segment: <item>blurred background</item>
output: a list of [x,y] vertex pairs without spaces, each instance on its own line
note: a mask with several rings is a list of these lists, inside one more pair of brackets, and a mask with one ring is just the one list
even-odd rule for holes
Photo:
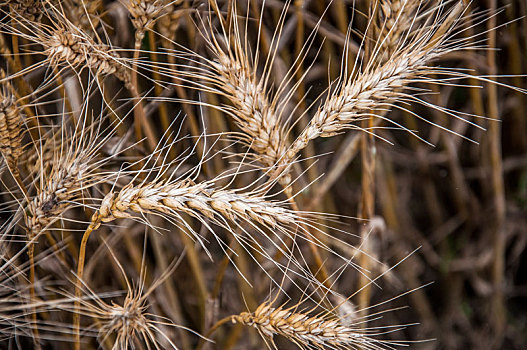
[[[417,345],[419,349],[521,349],[527,348],[527,250],[527,136],[526,95],[513,89],[478,83],[482,89],[445,86],[436,89],[439,94],[426,96],[427,100],[456,110],[488,117],[496,120],[476,119],[482,130],[435,111],[411,106],[410,110],[471,140],[447,133],[399,110],[391,110],[387,116],[416,131],[419,136],[432,143],[433,147],[406,133],[381,130],[375,132],[394,144],[375,140],[375,204],[374,215],[382,224],[369,236],[371,247],[383,261],[388,261],[393,265],[407,253],[419,248],[408,260],[393,271],[395,283],[388,277],[382,291],[374,289],[373,296],[385,293],[401,283],[406,287],[417,287],[429,282],[434,283],[404,297],[403,303],[410,306],[401,322],[418,321],[421,325],[408,329],[413,339],[436,338],[434,342]],[[517,76],[497,78],[499,82],[525,89],[527,65],[527,3],[523,1],[497,1],[498,14],[495,18],[497,28],[495,40],[496,51],[474,51],[447,60],[450,67],[473,67],[479,75]],[[327,175],[312,187],[313,199],[325,210],[351,216],[361,212],[361,179],[364,175],[360,152],[349,161],[349,141],[353,136],[347,135],[325,140],[318,149],[334,153],[319,160],[315,167]],[[340,24],[343,3],[335,1],[326,19],[333,31],[346,29]],[[477,11],[489,9],[492,1],[471,1],[470,6]],[[328,36],[323,50],[338,50],[338,45]],[[340,176],[325,187],[328,177],[338,167]],[[314,1],[305,7],[308,13],[317,13]],[[484,32],[484,24],[473,27],[474,32]],[[365,14],[369,10],[358,0],[357,5]],[[496,62],[489,65],[489,55],[495,55]],[[350,165],[339,167],[339,161]]]

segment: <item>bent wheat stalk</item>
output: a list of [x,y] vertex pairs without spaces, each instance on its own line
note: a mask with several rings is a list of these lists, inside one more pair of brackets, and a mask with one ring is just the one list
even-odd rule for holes
[[127,277],[123,267],[109,247],[110,252],[125,280],[127,293],[122,303],[114,303],[109,304],[100,297],[86,284],[82,281],[82,290],[86,295],[85,297],[66,295],[68,302],[63,305],[59,303],[59,307],[74,313],[74,318],[78,315],[88,316],[98,323],[100,343],[109,339],[111,333],[116,335],[112,348],[118,350],[132,348],[138,339],[143,340],[148,349],[161,349],[163,343],[167,343],[173,349],[178,349],[163,330],[164,326],[175,327],[186,329],[186,327],[176,325],[168,319],[148,312],[148,299],[165,280],[169,278],[178,266],[185,255],[184,251],[178,259],[173,261],[160,276],[153,281],[149,287],[145,289],[146,267],[141,264],[140,280],[136,287],[132,285]]
[[[182,223],[203,246],[200,236],[192,230],[183,217],[182,212],[201,221],[214,234],[206,219],[234,233],[230,226],[232,224],[239,227],[240,223],[244,222],[261,232],[256,224],[272,231],[278,237],[277,232],[287,233],[287,226],[299,227],[300,217],[293,211],[275,202],[269,201],[262,194],[214,188],[214,181],[196,183],[189,179],[168,182],[162,181],[147,182],[137,185],[130,184],[121,189],[117,194],[111,192],[106,195],[97,211],[93,214],[91,222],[84,234],[80,245],[77,272],[76,297],[80,297],[81,289],[81,281],[84,271],[86,246],[91,233],[102,224],[118,219],[129,218],[136,218],[143,221],[142,217],[149,213],[160,215],[171,221]],[[75,343],[80,345],[80,316],[76,314],[74,322]]]

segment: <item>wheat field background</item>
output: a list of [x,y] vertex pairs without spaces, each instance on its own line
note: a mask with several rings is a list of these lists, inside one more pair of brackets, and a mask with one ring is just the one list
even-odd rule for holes
[[0,1],[0,349],[523,349],[527,347],[527,30],[527,3],[522,0],[297,0],[284,2],[279,0],[107,0]]

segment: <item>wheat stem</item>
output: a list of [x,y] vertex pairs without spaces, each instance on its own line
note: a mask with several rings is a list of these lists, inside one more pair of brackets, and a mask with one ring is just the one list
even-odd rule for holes
[[81,316],[80,311],[80,302],[82,294],[82,282],[84,270],[86,249],[87,243],[90,236],[93,231],[98,227],[98,223],[92,222],[88,227],[84,233],[82,237],[80,246],[79,251],[79,255],[77,263],[77,268],[75,288],[75,302],[74,306],[75,312],[73,316],[74,346],[74,350],[81,350],[80,335],[80,321]]
[[[506,204],[503,175],[502,153],[501,146],[501,130],[500,123],[495,120],[500,120],[497,85],[492,83],[487,85],[488,97],[488,117],[495,119],[489,123],[489,154],[491,170],[491,177],[494,200],[494,208],[495,214],[493,232],[493,241],[494,247],[492,269],[492,279],[494,291],[492,303],[492,314],[496,333],[495,338],[496,344],[501,344],[504,336],[506,320],[506,312],[505,299],[503,291],[504,285],[504,279],[506,239],[506,232],[504,228],[506,219]],[[492,15],[487,24],[490,31],[488,35],[488,45],[495,48],[496,42],[496,31],[492,29],[496,27],[496,17]],[[490,49],[487,54],[487,61],[489,69],[489,74],[493,77],[497,75],[496,53]],[[489,0],[491,11],[495,12],[497,8],[497,0]]]
[[205,334],[204,337],[200,338],[200,339],[195,349],[196,350],[201,350],[203,347],[205,343],[207,338],[210,338],[215,331],[222,326],[232,321],[233,317],[234,316],[228,316],[218,321],[210,328],[208,330]]
[[[30,289],[29,287],[31,301],[32,303],[36,302],[35,281],[35,267],[34,250],[35,246],[32,242],[28,242],[28,254],[30,266],[30,279],[29,277]],[[34,345],[36,349],[41,349],[41,346],[39,340],[40,339],[37,320],[39,315],[34,307],[31,312],[31,316],[34,323],[34,328],[32,329],[33,333],[34,341]]]

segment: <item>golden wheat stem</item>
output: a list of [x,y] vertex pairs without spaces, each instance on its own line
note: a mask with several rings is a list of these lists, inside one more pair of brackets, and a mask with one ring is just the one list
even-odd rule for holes
[[[169,118],[166,104],[161,100],[159,107],[159,113],[163,130],[170,130],[170,122]],[[155,35],[153,31],[147,31],[151,59],[154,63],[159,61],[157,51],[156,43],[156,39]],[[155,81],[161,81],[161,77],[159,73],[159,67],[155,66],[151,68],[153,69],[152,76]],[[154,89],[155,95],[158,97],[162,95],[163,89],[160,84],[155,84]],[[175,149],[171,148],[169,152],[174,160],[177,156]],[[168,140],[170,142],[172,142],[172,137],[173,136],[169,135]]]
[[82,280],[84,271],[86,248],[88,240],[91,234],[97,227],[97,223],[92,222],[83,234],[79,250],[79,255],[77,265],[77,277],[75,285],[75,302],[74,306],[75,312],[73,316],[74,347],[75,350],[81,350],[80,335],[80,321],[81,316],[80,311],[80,301],[82,294]]
[[[173,279],[167,279],[164,284],[168,302],[173,315],[174,315],[173,320],[175,323],[182,324],[183,322],[182,307],[180,303],[176,286],[177,281]],[[153,234],[152,237],[153,248],[156,259],[156,265],[160,270],[164,271],[168,270],[168,264],[167,260],[168,258],[165,253],[166,251],[166,245],[165,238],[157,234]],[[178,333],[180,340],[181,348],[185,349],[190,348],[190,341],[186,332],[181,329],[180,328]]]
[[[374,217],[375,203],[375,148],[374,131],[372,128],[374,121],[372,115],[376,112],[372,109],[369,117],[361,122],[365,130],[370,130],[370,134],[364,133],[361,136],[361,163],[362,167],[361,186],[361,219],[368,220]],[[358,296],[359,302],[359,308],[362,312],[361,316],[366,316],[371,295],[371,284],[369,278],[363,274],[359,274],[358,283],[358,289],[360,292]],[[368,225],[362,225],[360,234],[362,242],[365,242],[361,247],[361,253],[359,259],[359,264],[364,271],[371,271],[371,261],[369,256],[368,237],[369,234]],[[374,22],[379,14],[378,9],[379,1],[377,0],[369,4],[369,16]],[[370,41],[367,41],[365,45],[365,61],[370,60],[373,54],[373,48]],[[369,36],[374,33],[374,28],[372,25],[366,35]],[[361,326],[366,328],[366,321]]]
[[199,258],[198,252],[195,248],[194,241],[183,230],[179,230],[180,236],[186,250],[187,254],[186,258],[192,272],[192,278],[194,279],[197,286],[197,299],[199,315],[199,324],[201,325],[201,329],[204,329],[206,309],[206,305],[208,297],[208,293],[205,278],[205,276],[201,262]]
[[196,350],[201,350],[203,347],[206,341],[206,339],[210,338],[216,330],[225,324],[232,322],[233,316],[228,316],[216,322],[212,327],[208,329],[207,333],[205,333],[204,337],[200,338],[200,339],[195,349]]
[[[30,266],[30,275],[29,282],[30,284],[29,289],[30,293],[31,303],[35,303],[37,299],[36,300],[35,283],[35,272],[34,245],[32,242],[29,242],[28,250],[28,254]],[[32,329],[34,340],[34,345],[37,350],[42,348],[39,341],[40,337],[39,334],[37,318],[38,318],[38,314],[35,307],[33,307],[31,312],[31,316],[35,325]]]
[[[492,271],[493,295],[491,305],[491,312],[496,333],[495,335],[497,344],[501,344],[503,339],[506,327],[506,299],[504,295],[505,281],[504,273],[505,269],[506,231],[505,227],[506,223],[507,207],[504,185],[501,131],[501,124],[496,120],[500,120],[497,85],[493,83],[487,85],[488,97],[488,115],[491,119],[489,127],[489,156],[491,171],[492,188],[495,214],[492,238],[494,247],[493,252]],[[491,16],[487,23],[489,29],[488,40],[489,47],[496,47],[496,29],[496,16]],[[489,69],[489,74],[494,78],[497,74],[497,70],[496,53],[492,50],[487,51],[487,62]],[[497,7],[497,0],[489,0],[491,11],[495,14]]]

